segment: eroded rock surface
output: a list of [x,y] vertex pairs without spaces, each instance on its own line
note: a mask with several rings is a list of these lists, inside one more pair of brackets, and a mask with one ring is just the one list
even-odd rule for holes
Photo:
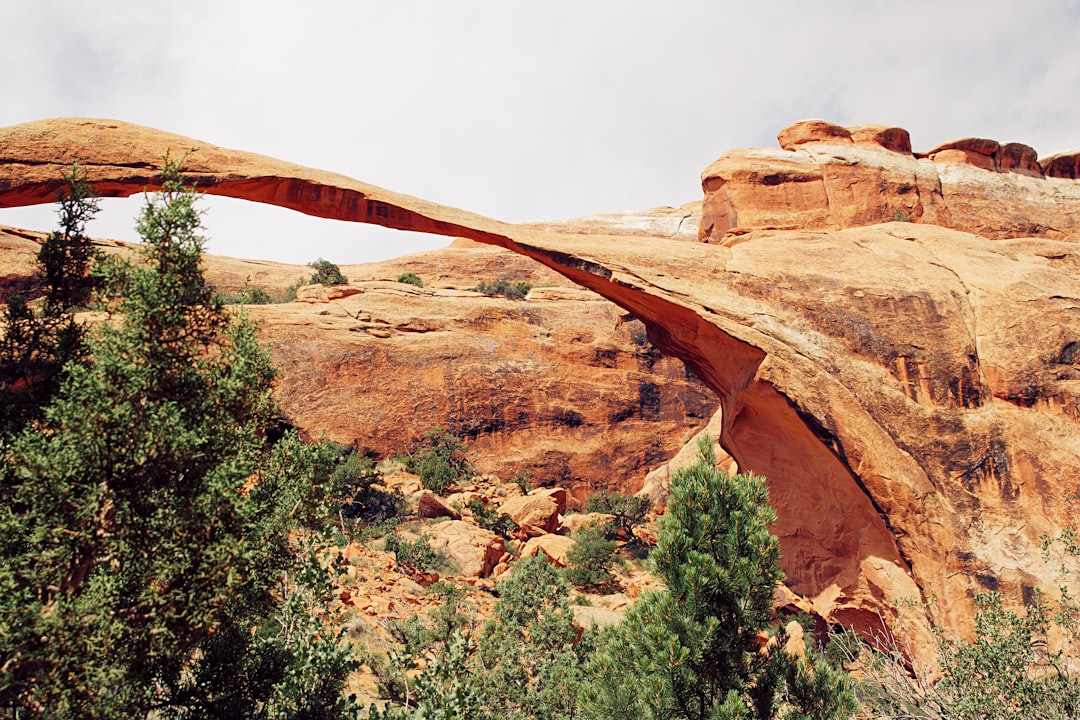
[[1055,568],[1041,560],[1037,538],[1073,522],[1080,475],[1080,256],[1077,243],[1080,188],[1071,178],[1068,155],[1039,164],[1039,177],[1028,150],[966,140],[926,157],[910,154],[903,133],[884,126],[839,130],[824,123],[784,132],[786,150],[732,150],[705,171],[700,244],[659,236],[578,232],[571,223],[541,227],[514,226],[375,188],[357,181],[119,123],[50,121],[0,130],[0,205],[50,201],[62,168],[77,157],[90,167],[91,181],[105,193],[131,194],[154,182],[153,165],[166,149],[202,145],[188,170],[204,189],[330,217],[471,238],[529,256],[614,302],[646,325],[650,342],[687,363],[720,397],[719,441],[740,468],[768,476],[789,586],[826,619],[865,629],[893,616],[892,600],[926,601],[930,619],[961,628],[970,620],[972,589],[997,588],[1016,601],[1056,584]]
[[763,148],[728,150],[702,173],[704,197],[700,238],[711,243],[737,242],[741,234],[765,229],[834,230],[898,220],[939,225],[996,239],[1033,236],[1072,241],[1080,238],[1080,188],[1075,182],[1078,153],[1066,153],[1037,161],[1035,149],[1019,143],[1003,143],[981,138],[965,138],[941,144],[926,153],[913,154],[908,133],[901,128],[867,125],[844,128],[819,120],[798,122],[779,132],[780,149]]

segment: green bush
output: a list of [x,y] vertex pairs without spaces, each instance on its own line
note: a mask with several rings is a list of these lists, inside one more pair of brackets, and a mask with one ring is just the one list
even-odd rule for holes
[[531,289],[531,284],[523,281],[513,282],[505,279],[501,279],[493,283],[481,282],[474,287],[474,291],[490,296],[502,296],[508,299],[515,300],[524,299]]
[[469,475],[470,468],[465,456],[468,447],[454,434],[436,426],[425,434],[422,446],[407,458],[406,468],[419,476],[422,485],[437,494],[441,494],[459,480]]
[[403,273],[397,278],[397,282],[407,284],[413,285],[417,287],[424,287],[424,282],[417,274],[410,272]]
[[364,523],[377,525],[390,519],[405,516],[408,511],[408,504],[400,491],[389,491],[382,486],[383,477],[372,459],[361,456],[354,448],[342,453],[338,462],[331,475],[331,491],[341,504],[340,511],[342,517],[351,520],[358,520]]
[[530,480],[530,474],[526,471],[519,472],[513,477],[511,482],[519,488],[523,494],[528,494],[533,489]]
[[499,513],[490,505],[479,499],[467,501],[466,507],[472,513],[474,518],[481,527],[497,534],[506,539],[510,538],[511,534],[518,530],[518,525],[507,513]]
[[435,550],[430,546],[427,536],[423,535],[412,541],[407,540],[396,534],[392,534],[386,537],[384,549],[395,555],[395,560],[399,568],[423,572],[429,571],[439,563],[440,559]]
[[610,537],[619,537],[625,540],[634,540],[633,528],[643,522],[652,504],[648,497],[627,495],[605,490],[601,490],[590,495],[586,502],[586,511],[613,515],[613,519],[607,529]]
[[575,545],[566,553],[569,564],[564,573],[568,581],[575,587],[583,589],[602,589],[610,584],[614,579],[611,569],[616,559],[617,543],[607,537],[603,528],[590,525],[580,529],[574,535]]
[[[1066,719],[1080,717],[1080,679],[1074,669],[1080,641],[1080,609],[1066,586],[1059,600],[1052,604],[1040,591],[1023,612],[1006,607],[1002,597],[997,592],[977,592],[974,596],[976,608],[972,638],[966,641],[938,634],[938,661],[936,667],[911,666],[910,651],[891,636],[876,638],[875,648],[848,631],[835,637],[829,647],[842,662],[856,662],[862,670],[854,689],[864,710],[883,717],[917,717],[932,720],[1019,720],[1023,718]],[[1071,575],[1065,562],[1074,561],[1080,553],[1071,527],[1054,538],[1043,537],[1044,553],[1063,545],[1063,568]]]
[[315,270],[310,279],[310,284],[321,284],[327,286],[345,284],[349,281],[342,273],[339,267],[335,264],[325,259],[320,258],[308,264]]
[[235,293],[223,292],[218,292],[215,296],[215,301],[228,305],[254,305],[269,304],[273,302],[271,295],[261,288],[254,287],[249,284],[251,278],[247,278],[242,288]]
[[66,362],[61,382],[29,426],[5,428],[0,440],[0,477],[5,509],[0,522],[0,716],[13,718],[228,717],[342,717],[356,709],[342,694],[345,676],[354,668],[349,651],[324,624],[327,568],[317,539],[330,509],[328,452],[301,442],[294,431],[271,443],[278,415],[272,392],[274,369],[253,325],[224,311],[202,275],[200,222],[194,191],[182,185],[179,163],[166,160],[162,192],[148,195],[136,227],[144,241],[134,259],[112,256],[96,264],[103,297],[116,312],[114,322],[99,323],[79,338],[80,352]]
[[0,433],[6,433],[40,417],[46,405],[59,389],[65,363],[85,360],[84,327],[75,320],[75,310],[90,302],[92,290],[99,284],[89,270],[102,258],[85,232],[85,226],[99,210],[98,201],[92,194],[86,180],[86,171],[76,164],[64,178],[66,184],[59,197],[60,229],[50,234],[42,245],[37,258],[34,280],[44,291],[43,302],[36,309],[21,295],[10,295],[0,317]]

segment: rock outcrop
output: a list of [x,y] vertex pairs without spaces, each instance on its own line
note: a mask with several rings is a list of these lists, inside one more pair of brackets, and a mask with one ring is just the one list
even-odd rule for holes
[[970,137],[944,143],[924,154],[913,154],[908,133],[901,128],[867,125],[845,128],[817,120],[795,123],[779,133],[780,149],[743,149],[726,152],[702,173],[704,200],[699,238],[712,243],[733,243],[757,229],[835,230],[898,220],[930,224],[970,232],[991,239],[1034,237],[1070,241],[1080,238],[1080,186],[1070,180],[1076,177],[1078,152],[1037,160],[1035,150],[1025,145]]
[[961,628],[970,620],[972,589],[995,588],[1017,601],[1056,584],[1055,567],[1041,559],[1038,538],[1073,522],[1080,485],[1080,244],[1080,186],[1069,178],[1069,159],[1042,161],[1038,177],[1029,151],[966,140],[926,157],[909,153],[904,133],[895,128],[810,125],[784,132],[785,149],[729,152],[705,171],[700,243],[615,232],[609,235],[576,232],[572,223],[541,228],[511,225],[375,188],[354,180],[120,123],[68,120],[0,128],[0,206],[50,201],[63,167],[76,158],[88,166],[91,182],[104,194],[132,194],[157,181],[152,167],[166,150],[202,146],[189,160],[188,172],[206,191],[272,203],[322,216],[469,238],[527,255],[610,300],[645,324],[650,342],[685,361],[720,397],[719,441],[740,468],[768,476],[789,586],[827,620],[866,629],[894,616],[893,599],[925,601],[929,620]]
[[[357,445],[364,454],[381,457],[415,448],[426,431],[437,426],[455,429],[466,440],[473,465],[508,479],[526,471],[533,486],[560,484],[572,491],[578,504],[595,488],[637,491],[644,473],[671,455],[716,410],[716,396],[675,357],[663,357],[646,339],[646,327],[615,306],[534,261],[499,248],[461,240],[449,247],[382,262],[343,266],[349,286],[311,287],[307,301],[247,307],[279,369],[275,391],[286,420],[310,437]],[[222,291],[237,293],[246,283],[275,295],[312,270],[306,267],[204,255],[207,280]],[[28,281],[43,234],[0,228],[0,303],[8,291],[33,292]],[[478,282],[507,277],[536,287],[527,302],[484,296],[471,290]],[[415,273],[427,284],[422,288],[393,281],[403,273]],[[124,243],[101,241],[97,247],[106,252],[128,252]]]

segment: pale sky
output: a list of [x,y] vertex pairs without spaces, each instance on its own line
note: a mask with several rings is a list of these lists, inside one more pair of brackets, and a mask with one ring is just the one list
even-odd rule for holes
[[[798,119],[820,118],[846,125],[874,122],[906,127],[917,151],[966,135],[1027,143],[1043,155],[1080,148],[1080,0],[731,1],[639,0],[416,0],[281,2],[274,0],[100,0],[0,0],[3,36],[0,46],[0,126],[51,117],[82,116],[124,120],[343,174],[390,189],[510,221],[553,220],[588,214],[674,205],[700,198],[699,172],[727,148],[776,145],[776,132]],[[210,253],[302,263],[321,256],[339,263],[364,262],[442,246],[447,239],[311,218],[291,211],[212,197],[204,201]],[[91,234],[135,241],[133,227],[141,200],[108,200]],[[49,231],[56,225],[53,208],[0,210],[0,223]]]

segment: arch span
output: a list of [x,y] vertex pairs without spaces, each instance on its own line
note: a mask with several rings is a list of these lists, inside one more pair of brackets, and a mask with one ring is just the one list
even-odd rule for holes
[[[834,621],[866,626],[893,612],[891,600],[936,597],[936,620],[961,626],[971,618],[969,592],[978,577],[995,576],[1002,591],[1019,595],[1034,584],[1054,586],[1048,568],[1039,565],[1038,536],[1071,522],[1080,469],[1076,363],[1058,362],[1043,375],[1032,374],[1078,337],[1064,337],[1062,328],[1079,327],[1080,281],[1059,258],[1076,250],[1029,243],[1006,252],[985,239],[929,225],[891,224],[834,231],[759,231],[720,246],[645,236],[599,235],[515,225],[386,190],[348,177],[116,121],[61,118],[0,129],[0,208],[52,202],[64,172],[76,160],[86,167],[89,181],[102,196],[126,196],[159,186],[156,168],[166,151],[174,155],[196,148],[184,164],[184,176],[205,192],[277,205],[316,216],[476,240],[529,256],[616,303],[646,323],[653,344],[686,362],[720,397],[723,415],[719,441],[743,469],[768,476],[789,585]],[[1047,397],[1018,403],[1008,393],[1022,382]],[[1021,266],[1021,253],[1041,254],[1038,262]],[[1067,314],[1057,324],[1045,321],[1049,311]],[[1018,306],[1013,295],[1039,292]],[[995,314],[995,302],[1009,309]]]

